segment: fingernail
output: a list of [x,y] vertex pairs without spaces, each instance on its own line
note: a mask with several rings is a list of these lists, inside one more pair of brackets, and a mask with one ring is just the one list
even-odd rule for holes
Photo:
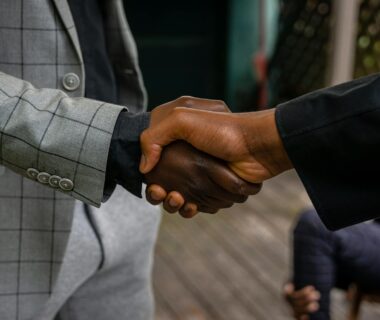
[[169,205],[172,207],[177,207],[178,205],[177,201],[176,201],[173,197],[169,199]]
[[156,193],[152,191],[151,193],[150,191],[150,197],[154,200],[158,201],[161,200],[161,197]]
[[184,210],[186,215],[193,215],[193,211],[191,207],[190,206],[186,206]]

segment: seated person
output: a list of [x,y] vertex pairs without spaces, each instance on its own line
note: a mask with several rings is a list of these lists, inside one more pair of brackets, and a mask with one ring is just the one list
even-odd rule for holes
[[293,280],[285,285],[284,292],[286,299],[291,305],[295,319],[304,320],[325,320],[330,319],[330,292],[335,287],[347,290],[350,284],[356,283],[365,291],[380,292],[380,221],[376,220],[368,223],[362,223],[334,232],[327,230],[314,210],[309,210],[302,214],[294,230],[293,239],[294,243],[293,262]]

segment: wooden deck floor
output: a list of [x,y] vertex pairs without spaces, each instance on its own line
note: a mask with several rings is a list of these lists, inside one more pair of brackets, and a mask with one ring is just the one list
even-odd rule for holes
[[[156,301],[156,320],[248,320],[252,319],[263,320],[271,319],[275,320],[292,319],[287,306],[281,296],[281,286],[289,276],[290,260],[289,237],[290,231],[298,212],[303,208],[310,205],[308,197],[294,172],[283,175],[267,183],[260,195],[251,198],[245,204],[237,205],[214,216],[202,214],[191,220],[186,220],[176,215],[164,215],[156,250],[154,274],[154,285]],[[343,293],[334,290],[333,297],[333,319],[341,320],[348,319],[345,315],[347,307]],[[371,320],[380,319],[380,306],[365,304],[362,314],[362,319]]]

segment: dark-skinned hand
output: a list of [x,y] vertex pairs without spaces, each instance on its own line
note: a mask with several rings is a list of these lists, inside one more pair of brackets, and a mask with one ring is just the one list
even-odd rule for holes
[[[188,143],[179,141],[168,145],[163,151],[159,163],[145,177],[148,185],[158,185],[166,191],[169,195],[164,202],[164,207],[167,211],[172,213],[176,212],[179,208],[170,204],[174,192],[178,193],[188,204],[179,209],[180,214],[184,217],[190,218],[198,211],[209,213],[216,213],[219,209],[231,207],[235,203],[240,203],[246,201],[247,197],[259,192],[261,185],[246,182],[239,177],[222,161],[197,150]],[[155,204],[162,201],[156,201],[152,198],[148,187],[147,192],[147,198],[150,202]]]
[[[287,155],[277,128],[274,109],[257,112],[239,113],[213,112],[191,108],[176,107],[169,112],[164,119],[157,121],[152,121],[150,125],[140,136],[141,147],[143,156],[140,166],[140,171],[145,174],[152,169],[160,158],[161,152],[165,146],[177,140],[185,140],[199,150],[224,160],[235,173],[245,180],[254,183],[260,183],[294,167]],[[160,113],[160,107],[152,111],[152,119]],[[198,98],[187,98],[192,99],[197,103]]]
[[[175,100],[159,106],[151,112],[151,117],[150,126],[159,126],[160,124],[168,119],[176,108],[185,108],[203,110],[214,112],[230,113],[230,111],[225,103],[220,100],[213,100],[197,98],[187,96],[183,96]],[[184,196],[174,188],[173,191],[168,191],[158,184],[148,184],[147,190],[146,192],[148,201],[153,204],[159,204],[164,202],[164,206],[168,212],[175,212],[179,211],[184,216],[191,217],[197,213],[198,209],[196,204],[184,198]]]

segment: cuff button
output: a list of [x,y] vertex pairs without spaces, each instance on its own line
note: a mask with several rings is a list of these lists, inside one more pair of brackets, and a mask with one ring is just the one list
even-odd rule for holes
[[59,186],[62,190],[67,191],[71,191],[73,189],[74,185],[72,181],[70,179],[62,178],[59,182]]
[[34,180],[36,180],[39,173],[39,171],[33,168],[29,168],[28,167],[27,172],[28,177]]
[[45,172],[41,172],[37,175],[37,179],[40,183],[44,184],[48,184],[49,182],[50,174],[49,174]]
[[49,179],[49,184],[51,187],[58,188],[59,186],[59,182],[60,182],[62,178],[56,175],[52,175]]

